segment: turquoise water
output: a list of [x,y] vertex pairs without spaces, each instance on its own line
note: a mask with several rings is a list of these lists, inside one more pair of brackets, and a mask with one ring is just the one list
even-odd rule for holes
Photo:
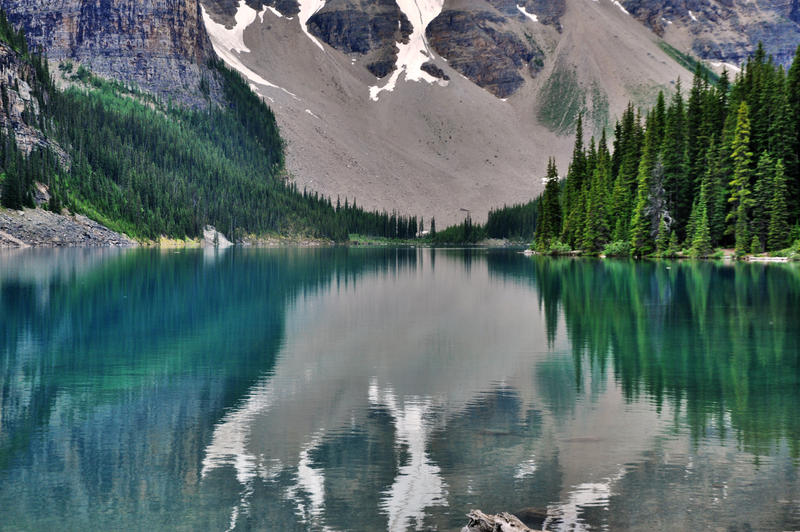
[[510,251],[329,248],[166,252],[149,250],[33,250],[0,252],[0,530],[459,530],[469,509],[516,512],[532,525],[553,530],[800,530],[800,266],[778,265],[531,259]]

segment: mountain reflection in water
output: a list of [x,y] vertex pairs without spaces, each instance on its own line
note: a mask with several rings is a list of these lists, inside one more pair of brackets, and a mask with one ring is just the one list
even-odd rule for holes
[[15,528],[370,530],[458,530],[469,508],[517,512],[532,524],[554,530],[709,528],[795,529],[800,527],[799,452],[800,269],[792,265],[772,265],[531,259],[510,251],[329,248],[192,252],[73,250],[0,254],[0,522]]

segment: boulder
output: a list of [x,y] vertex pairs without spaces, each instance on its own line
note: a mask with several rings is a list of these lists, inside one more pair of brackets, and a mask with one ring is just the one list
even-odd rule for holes
[[462,528],[461,532],[530,532],[533,530],[529,528],[513,514],[503,513],[492,515],[485,514],[479,510],[471,510],[467,516],[470,522]]

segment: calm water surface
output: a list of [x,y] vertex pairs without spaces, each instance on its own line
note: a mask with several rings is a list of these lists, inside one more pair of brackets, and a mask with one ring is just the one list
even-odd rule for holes
[[517,513],[532,525],[553,530],[800,530],[800,266],[532,259],[507,251],[377,249],[231,250],[225,252],[128,250],[3,251],[0,255],[0,530],[307,530],[352,531],[458,530],[469,508]]

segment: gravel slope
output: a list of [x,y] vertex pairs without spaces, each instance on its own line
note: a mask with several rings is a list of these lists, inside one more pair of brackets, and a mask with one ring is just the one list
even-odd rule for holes
[[39,247],[126,247],[137,246],[136,242],[124,235],[113,231],[98,223],[82,215],[67,216],[40,209],[26,209],[22,211],[9,210],[0,208],[0,248]]

